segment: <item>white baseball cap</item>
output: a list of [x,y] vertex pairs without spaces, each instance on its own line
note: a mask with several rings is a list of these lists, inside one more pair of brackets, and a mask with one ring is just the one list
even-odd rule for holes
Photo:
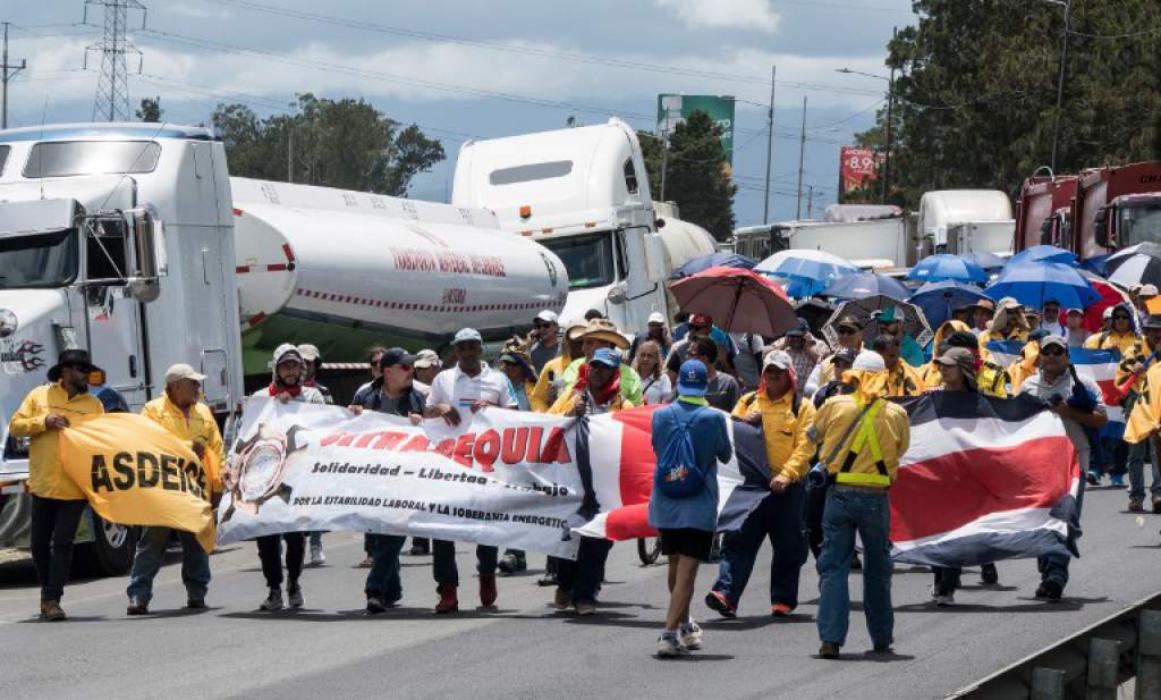
[[420,369],[435,367],[442,367],[442,362],[439,356],[434,350],[429,349],[425,349],[418,352],[415,356],[413,366]]
[[310,344],[301,344],[296,347],[305,361],[313,362],[319,358],[321,354],[317,346]]
[[883,358],[879,353],[872,351],[862,351],[856,357],[851,370],[861,370],[873,372],[880,372],[886,370],[885,362]]
[[559,318],[558,314],[550,310],[546,309],[541,311],[536,315],[536,319],[547,323],[558,324],[559,326]]
[[483,340],[481,335],[476,329],[470,328],[461,328],[455,335],[453,339],[453,345],[456,345],[467,342],[478,342],[482,344]]
[[763,359],[762,366],[763,371],[770,367],[775,367],[782,370],[788,370],[792,365],[792,360],[787,352],[779,350],[772,350],[765,354]]
[[666,323],[666,319],[665,315],[658,311],[654,311],[649,315],[648,319],[648,323],[657,323],[664,324]]
[[192,380],[201,383],[206,379],[206,375],[197,372],[193,367],[188,364],[182,363],[177,363],[168,368],[165,374],[165,384],[168,385],[181,380]]

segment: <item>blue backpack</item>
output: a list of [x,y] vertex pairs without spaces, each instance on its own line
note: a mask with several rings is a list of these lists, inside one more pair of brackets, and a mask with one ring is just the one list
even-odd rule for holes
[[654,488],[659,490],[663,495],[674,498],[684,498],[699,494],[705,487],[706,474],[698,464],[689,428],[693,418],[704,409],[699,409],[691,412],[689,421],[681,421],[681,411],[673,408],[678,426],[664,450],[657,458],[654,476]]

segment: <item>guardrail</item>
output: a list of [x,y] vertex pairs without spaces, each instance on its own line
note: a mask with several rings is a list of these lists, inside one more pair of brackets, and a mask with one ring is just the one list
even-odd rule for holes
[[1035,700],[1064,700],[1068,698],[1086,698],[1090,700],[1116,700],[1120,685],[1135,678],[1135,699],[1140,700],[1161,700],[1161,593],[1137,602],[1122,611],[954,693],[949,698],[977,700],[1006,700],[1010,698],[1031,698]]

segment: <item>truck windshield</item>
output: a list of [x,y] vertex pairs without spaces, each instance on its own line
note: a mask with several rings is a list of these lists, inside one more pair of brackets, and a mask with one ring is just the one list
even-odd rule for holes
[[1126,206],[1120,211],[1119,238],[1120,244],[1125,247],[1146,242],[1161,243],[1161,200],[1152,200],[1147,203],[1136,205]]
[[57,288],[68,284],[76,277],[78,264],[78,249],[75,230],[63,230],[55,232],[8,238],[0,238],[0,289],[29,288]]
[[545,246],[561,258],[569,274],[570,289],[576,289],[606,286],[612,284],[616,278],[613,251],[613,237],[609,231],[599,233],[557,238],[550,237],[537,239],[537,242]]

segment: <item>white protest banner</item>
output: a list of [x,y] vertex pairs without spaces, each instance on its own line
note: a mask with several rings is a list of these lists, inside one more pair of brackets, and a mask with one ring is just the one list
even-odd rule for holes
[[228,459],[227,490],[219,509],[218,543],[223,544],[273,533],[313,530],[345,530],[418,536],[519,548],[573,558],[578,541],[568,527],[580,525],[586,519],[577,515],[586,493],[576,461],[576,420],[488,408],[472,416],[471,423],[452,429],[441,419],[426,420],[418,427],[403,418],[368,411],[357,417],[338,407],[249,399],[245,408],[245,421]]

